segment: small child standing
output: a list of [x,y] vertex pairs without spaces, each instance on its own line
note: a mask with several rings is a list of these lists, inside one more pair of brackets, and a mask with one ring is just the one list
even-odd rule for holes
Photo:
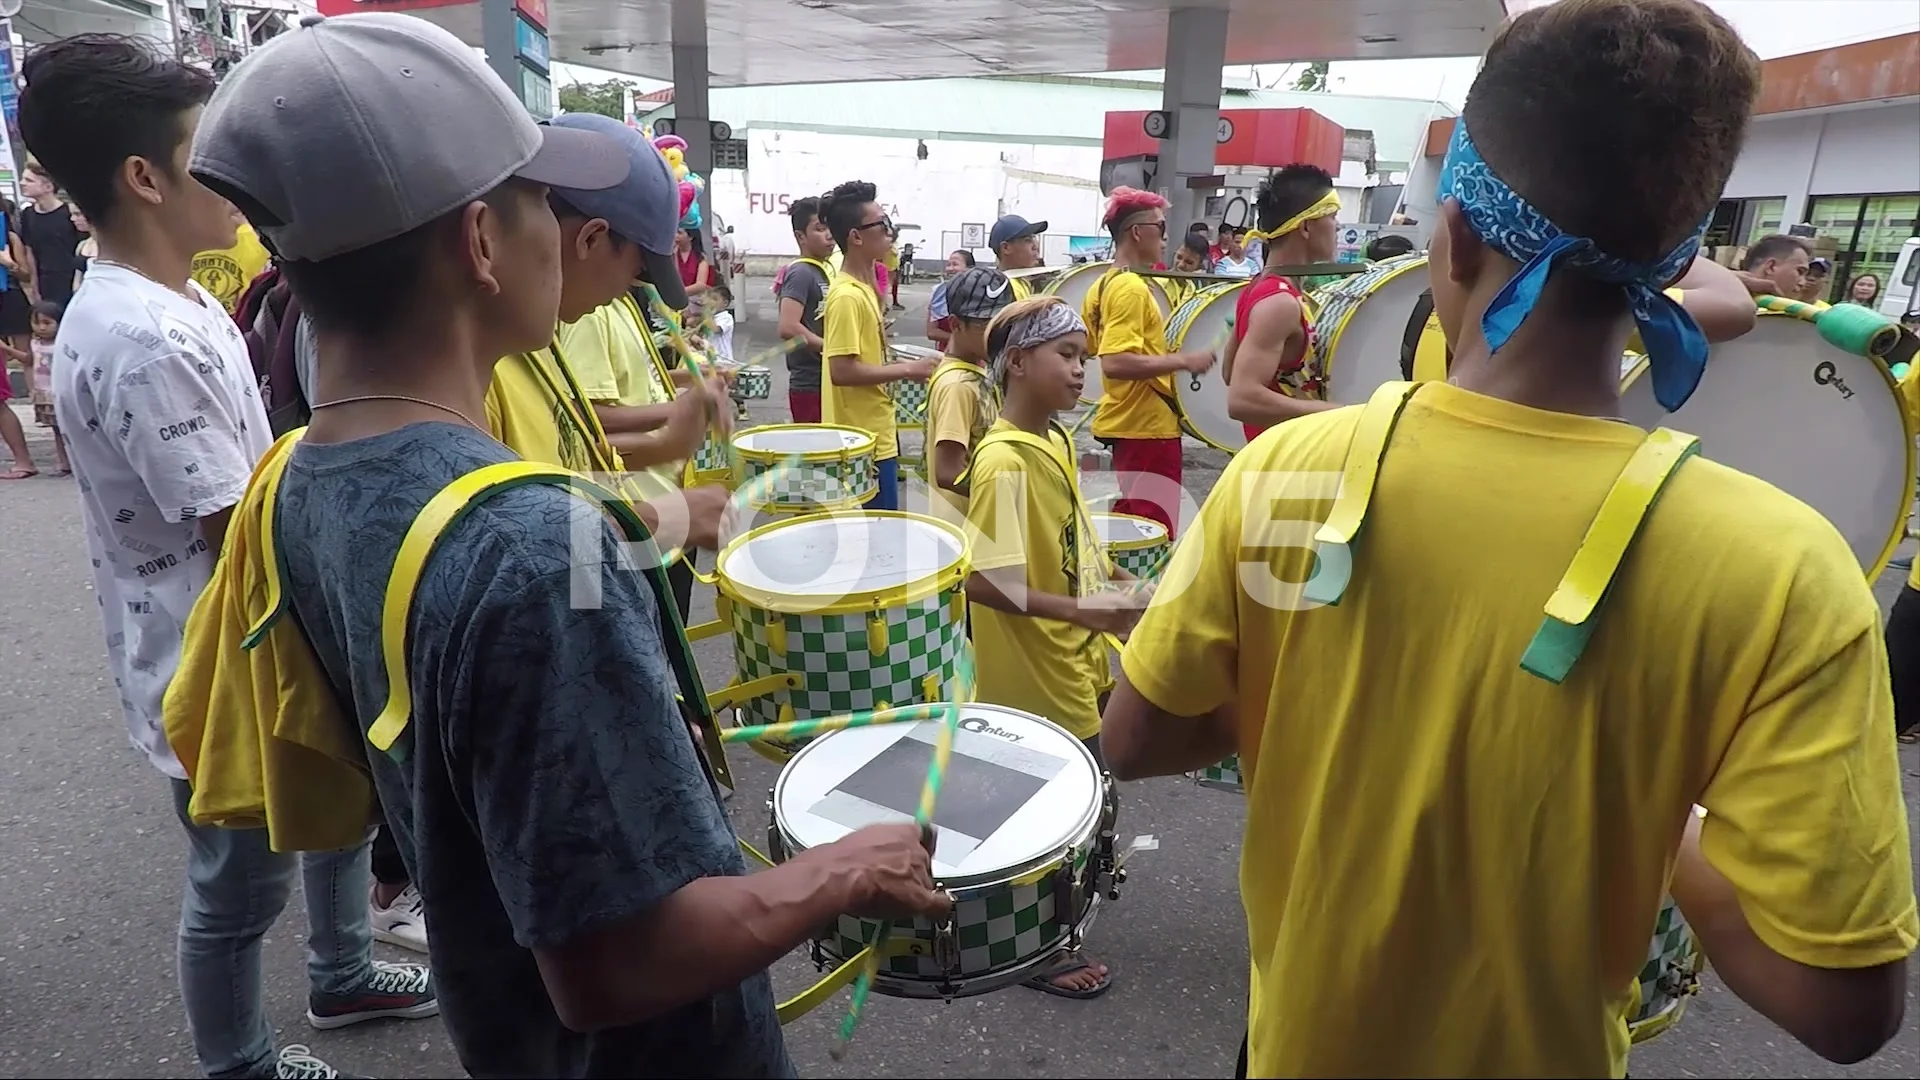
[[22,352],[0,342],[0,348],[8,357],[21,364],[28,375],[29,391],[36,425],[53,430],[55,467],[50,475],[58,477],[70,475],[71,469],[67,454],[65,441],[58,428],[54,410],[52,367],[55,339],[64,310],[64,304],[51,300],[40,300],[33,305],[30,325],[31,335],[28,352]]

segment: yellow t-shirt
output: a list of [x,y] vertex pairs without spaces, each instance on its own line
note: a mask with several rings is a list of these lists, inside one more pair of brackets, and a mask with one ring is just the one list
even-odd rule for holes
[[1013,300],[1018,301],[1030,298],[1032,294],[1031,288],[1023,278],[1008,278],[1011,287]]
[[929,382],[926,426],[923,449],[925,476],[929,485],[961,517],[967,512],[966,500],[936,483],[935,448],[939,442],[954,442],[964,447],[970,455],[980,439],[997,418],[997,400],[987,381],[985,370],[977,365],[949,357],[943,361]]
[[[1050,431],[1051,455],[1036,446],[988,442],[979,447],[972,460],[967,519],[973,535],[973,569],[982,572],[1024,565],[1027,588],[1058,595],[1081,596],[1104,588],[1112,571],[1098,542],[1090,535],[1076,489],[1061,469],[1074,467],[1071,444]],[[1098,694],[1110,684],[1107,647],[1102,636],[1067,622],[999,612],[982,605],[971,605],[977,699],[1048,717],[1082,739],[1099,732]],[[1010,422],[996,419],[987,434],[1019,431]]]
[[1396,425],[1339,605],[1294,611],[1313,556],[1303,546],[1327,514],[1360,409],[1324,411],[1271,429],[1234,458],[1181,545],[1122,658],[1127,677],[1149,700],[1182,717],[1233,707],[1248,794],[1240,880],[1252,957],[1250,1076],[1624,1076],[1628,1046],[1625,1018],[1691,804],[1705,806],[1704,853],[1733,883],[1752,928],[1776,952],[1827,969],[1873,966],[1907,955],[1920,937],[1878,608],[1847,546],[1830,523],[1777,488],[1700,457],[1676,471],[1613,583],[1584,654],[1560,686],[1525,673],[1518,664],[1601,500],[1644,433],[1623,423],[1542,412],[1435,383],[1422,385]]
[[[1144,278],[1130,271],[1110,272],[1090,290],[1083,304],[1082,317],[1090,329],[1094,355],[1125,354],[1160,356],[1169,354],[1163,317]],[[1145,439],[1178,438],[1181,432],[1170,401],[1174,392],[1171,375],[1164,375],[1148,380],[1118,380],[1102,374],[1102,394],[1091,426],[1092,434],[1101,439]]]
[[876,461],[890,460],[898,456],[894,407],[884,385],[838,387],[832,382],[831,359],[838,356],[856,356],[863,364],[884,365],[887,357],[881,304],[872,287],[845,274],[836,274],[824,300],[822,366],[822,418],[825,423],[848,426],[872,433],[876,443]]
[[216,298],[231,314],[250,283],[267,267],[270,257],[250,224],[242,223],[237,227],[235,244],[223,249],[201,252],[191,262],[190,276]]
[[[650,338],[642,328],[631,301],[623,297],[602,306],[574,323],[562,325],[556,335],[561,351],[587,398],[596,403],[638,407],[666,403],[673,400],[651,352]],[[654,464],[632,475],[641,478],[646,497],[652,498],[678,487],[685,467],[683,461]]]
[[[579,416],[578,407],[569,400],[568,385],[552,349],[513,355],[497,361],[486,398],[487,421],[493,435],[524,459],[552,464],[582,472],[602,471],[604,462],[617,460],[590,411],[584,419]],[[548,389],[549,383],[561,391],[560,400]]]

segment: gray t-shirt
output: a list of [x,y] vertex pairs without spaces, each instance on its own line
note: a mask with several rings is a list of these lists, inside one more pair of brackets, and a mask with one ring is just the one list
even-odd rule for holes
[[[793,299],[800,303],[802,309],[801,324],[816,335],[822,334],[822,318],[825,294],[828,286],[826,276],[813,264],[796,260],[787,267],[779,292],[780,300]],[[822,384],[820,351],[802,343],[787,353],[790,389],[805,392],[820,392]]]
[[[407,656],[414,710],[394,756],[367,749],[387,819],[429,912],[441,1014],[464,1067],[475,1077],[787,1077],[792,1075],[766,974],[647,1023],[582,1036],[559,1023],[530,949],[560,946],[640,913],[695,879],[746,872],[734,834],[674,698],[652,591],[601,510],[555,486],[529,485],[495,494],[449,527],[429,561],[413,601]],[[338,693],[367,728],[388,695],[380,631],[385,587],[401,539],[428,498],[461,474],[514,456],[495,441],[463,425],[422,423],[361,441],[296,447],[280,489],[278,528],[297,616]],[[576,585],[598,579],[598,604]]]

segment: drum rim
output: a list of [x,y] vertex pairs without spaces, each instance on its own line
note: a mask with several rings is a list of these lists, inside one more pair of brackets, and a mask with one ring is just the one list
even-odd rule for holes
[[[861,456],[871,456],[877,442],[872,434],[859,429],[837,424],[803,424],[790,422],[755,426],[735,433],[728,444],[745,459],[780,461],[797,458],[806,462],[838,461]],[[779,451],[760,449],[742,445],[740,440],[756,433],[783,430],[818,430],[822,429],[848,432],[858,436],[856,440],[843,446],[841,450],[793,451]]]
[[[965,531],[937,517],[903,511],[861,510],[853,514],[809,512],[758,526],[729,541],[716,556],[714,574],[718,593],[729,600],[752,609],[787,615],[839,615],[867,613],[904,606],[961,586],[971,569],[971,547]],[[735,550],[757,539],[815,516],[897,519],[927,524],[955,539],[960,553],[954,563],[898,586],[850,593],[825,604],[809,603],[816,598],[769,592],[733,580],[724,568]]]
[[[1181,329],[1179,340],[1168,343],[1176,352],[1184,349],[1186,336],[1201,312],[1230,296],[1235,297],[1252,283],[1248,280],[1220,284],[1217,292],[1209,290],[1198,293],[1182,303],[1181,308],[1200,300],[1206,300],[1195,311],[1194,319]],[[1241,447],[1233,447],[1217,442],[1201,432],[1188,416],[1181,388],[1181,380],[1175,372],[1173,399],[1181,428],[1190,436],[1215,449],[1232,455],[1245,446],[1246,440],[1242,440]]]
[[[1377,263],[1366,272],[1346,280],[1356,281],[1387,270],[1377,280],[1376,288],[1397,280],[1414,269],[1428,265],[1429,257],[1424,253],[1411,253]],[[1324,339],[1325,376],[1331,389],[1339,341],[1360,305],[1351,305]],[[1317,324],[1314,329],[1316,336],[1324,333]],[[1344,281],[1328,288],[1337,288]],[[1319,307],[1324,308],[1324,303],[1318,303]],[[1406,260],[1397,264],[1395,260]]]
[[1146,523],[1158,531],[1158,535],[1134,540],[1113,541],[1102,539],[1102,546],[1114,551],[1142,550],[1164,546],[1170,541],[1166,528],[1158,522],[1142,516],[1108,511],[1091,511],[1088,516],[1095,519],[1104,517],[1126,519]]
[[[1033,720],[1057,730],[1095,777],[1096,799],[1081,821],[1067,831],[1067,839],[1031,860],[979,874],[939,879],[938,886],[951,891],[962,892],[1017,886],[1041,880],[1080,847],[1096,839],[1102,814],[1113,790],[1099,764],[1080,739],[1050,719],[1010,707],[981,702],[959,702],[962,712],[990,712]],[[797,840],[787,821],[781,796],[794,767],[806,754],[843,732],[835,731],[813,738],[793,754],[781,768],[770,793],[772,827],[778,831],[787,850],[794,854],[810,849]]]

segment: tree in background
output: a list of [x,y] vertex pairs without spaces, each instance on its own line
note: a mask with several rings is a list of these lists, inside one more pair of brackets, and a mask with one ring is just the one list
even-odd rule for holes
[[1318,92],[1327,92],[1329,88],[1328,79],[1329,65],[1327,61],[1316,61],[1308,64],[1295,81],[1293,89],[1297,91]]
[[563,112],[595,113],[623,121],[623,91],[632,86],[637,97],[641,92],[637,86],[622,80],[614,79],[597,82],[577,82],[561,86],[558,91],[559,104]]

